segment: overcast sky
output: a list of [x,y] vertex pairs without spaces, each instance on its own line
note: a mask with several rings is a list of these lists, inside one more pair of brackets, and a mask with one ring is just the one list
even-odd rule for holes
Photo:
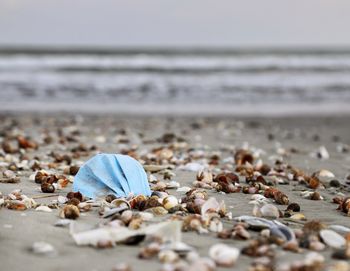
[[215,46],[234,46],[239,47],[246,46],[346,46],[350,45],[350,0],[233,0],[122,0],[0,0],[0,45],[46,45],[123,46],[200,46],[206,47]]

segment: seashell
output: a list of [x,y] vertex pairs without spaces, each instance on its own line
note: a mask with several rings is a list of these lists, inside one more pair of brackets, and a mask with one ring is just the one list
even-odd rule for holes
[[62,208],[59,215],[61,218],[74,219],[78,218],[80,216],[80,212],[78,207],[74,205],[69,204],[65,206],[64,206],[63,210]]
[[287,195],[280,191],[276,191],[274,194],[274,198],[276,203],[279,204],[284,205],[288,205],[289,201],[288,197],[287,196]]
[[243,215],[243,216],[236,217],[233,219],[239,222],[243,222],[247,223],[250,229],[256,230],[260,230],[268,228],[272,225],[270,220],[265,219],[252,216]]
[[324,229],[319,232],[321,238],[324,243],[333,248],[339,249],[344,247],[346,243],[346,242],[345,238],[334,231],[326,229]]
[[323,160],[329,159],[330,157],[329,153],[326,148],[325,146],[320,146],[317,152],[316,153],[317,157]]
[[180,187],[175,191],[180,192],[185,192],[185,193],[189,192],[192,188],[185,186],[181,187]]
[[162,203],[164,208],[167,210],[169,210],[173,208],[178,205],[178,199],[174,196],[168,196],[163,199],[163,203]]
[[131,230],[136,230],[141,228],[143,222],[142,218],[133,218],[135,219],[131,219],[131,221],[129,223],[128,228],[133,229]]
[[152,190],[155,191],[165,191],[167,187],[166,183],[162,181],[158,181],[157,183],[152,186]]
[[209,255],[212,260],[219,266],[225,267],[229,267],[233,266],[236,262],[240,254],[240,253],[239,249],[225,245],[226,244],[216,244],[212,246],[211,246],[209,250]]
[[210,232],[214,232],[217,233],[222,231],[223,229],[223,225],[221,221],[220,222],[220,218],[216,217],[212,217],[214,218],[210,219],[208,228]]
[[27,209],[27,207],[23,202],[16,200],[14,200],[12,201],[8,203],[7,203],[6,207],[9,209],[13,210],[22,211]]
[[288,251],[297,252],[297,253],[301,251],[300,250],[298,242],[295,240],[291,241],[289,241],[283,244],[283,249]]
[[68,200],[68,198],[64,196],[59,195],[57,199],[58,203],[63,204],[67,202]]
[[291,241],[295,240],[295,233],[288,227],[276,220],[274,220],[272,224],[270,226],[270,232],[271,236],[274,236],[283,240],[287,241]]
[[120,220],[124,222],[127,226],[131,220],[133,216],[133,212],[130,210],[126,210],[124,211],[123,211],[120,217]]
[[237,166],[244,165],[247,163],[252,164],[253,164],[254,160],[253,154],[248,151],[243,149],[241,149],[237,151],[234,156],[235,162]]
[[286,210],[287,211],[300,212],[300,205],[297,203],[292,203],[290,204],[289,204]]
[[146,172],[147,171],[153,173],[153,172],[157,172],[163,170],[169,169],[173,169],[175,167],[172,165],[143,165],[143,166]]
[[69,219],[61,219],[57,220],[54,224],[54,226],[61,227],[65,227],[69,225],[71,225],[69,224],[73,221]]
[[267,198],[263,195],[259,194],[255,194],[251,196],[251,200],[256,201],[259,203],[268,203],[270,202],[268,198]]
[[135,217],[139,217],[144,221],[151,221],[154,217],[155,216],[151,213],[147,212],[140,212],[136,214]]
[[119,199],[115,199],[111,202],[111,206],[113,206],[117,208],[126,208],[130,209],[131,208],[130,204],[126,199],[122,198],[117,198]]
[[120,263],[116,264],[114,267],[113,265],[112,271],[132,271],[132,269],[128,263]]
[[180,184],[178,182],[174,181],[169,181],[171,182],[166,183],[166,188],[169,189],[176,189],[180,187]]
[[319,177],[318,179],[315,175],[314,177],[311,177],[308,181],[308,187],[312,189],[315,189],[319,187],[320,186],[320,182]]
[[53,193],[55,192],[55,188],[53,184],[47,182],[43,182],[41,185],[41,191],[44,193]]
[[178,168],[179,170],[188,171],[196,172],[201,171],[205,169],[205,165],[203,165],[199,163],[193,162],[189,162],[191,163],[188,163],[184,165],[179,166]]
[[52,212],[52,209],[47,206],[42,206],[44,205],[38,207],[34,210],[36,211],[47,212]]
[[139,258],[144,259],[150,259],[157,255],[159,252],[161,248],[159,243],[157,242],[153,242],[149,244],[146,247],[142,248],[138,255]]
[[324,169],[321,170],[316,173],[316,176],[323,178],[335,178],[334,172],[333,174],[331,171]]
[[33,253],[34,252],[36,254],[46,255],[50,255],[55,254],[56,251],[54,247],[50,244],[46,242],[36,242],[32,245],[31,249]]
[[280,216],[280,212],[277,207],[271,204],[266,204],[260,208],[260,212],[262,217],[274,219],[278,218]]
[[108,207],[107,209],[103,211],[103,218],[106,218],[122,212],[129,209],[128,207],[124,206],[120,207],[110,209]]
[[220,208],[220,207],[225,208],[221,206],[224,205],[223,201],[220,205],[218,202],[213,196],[206,201],[204,203],[201,207],[201,214],[203,215],[207,213],[208,212],[218,212]]
[[[91,230],[80,232],[76,232],[75,227],[75,223],[71,223],[70,228],[70,232],[74,240],[77,245],[91,245],[96,247],[100,240],[108,241],[111,243],[121,242],[132,238],[139,237],[144,237],[148,235],[152,236],[157,235],[165,241],[170,241],[176,242],[180,240],[181,236],[181,221],[168,221],[166,222],[162,222],[143,227],[137,230],[132,230],[125,227],[103,227]],[[141,241],[145,238],[138,238],[138,241]]]
[[335,231],[341,234],[345,234],[350,233],[350,228],[340,225],[330,225],[329,228],[330,229]]
[[207,233],[207,231],[203,226],[204,223],[199,215],[188,215],[190,216],[186,216],[183,222],[182,226],[182,230],[185,231],[196,231],[199,233]]
[[306,218],[304,214],[300,213],[295,213],[297,214],[294,214],[289,217],[290,219],[299,221],[302,220],[306,220]]
[[249,232],[241,225],[237,224],[239,225],[235,226],[233,233],[232,231],[232,236],[238,239],[245,240],[247,240],[251,238],[251,236]]
[[163,263],[173,263],[179,260],[179,257],[177,253],[171,250],[164,250],[159,252],[158,257],[159,261]]
[[168,211],[163,207],[162,207],[158,206],[160,207],[155,207],[147,209],[147,212],[151,212],[153,214],[157,216],[162,216],[168,214]]
[[328,271],[349,271],[350,269],[350,264],[348,262],[344,261],[338,261],[334,263],[329,267]]
[[208,170],[204,170],[197,172],[197,173],[196,177],[197,181],[203,182],[209,184],[213,182],[213,177],[212,173]]
[[315,241],[311,241],[308,248],[311,250],[316,251],[322,251],[326,248],[325,244],[322,243],[322,242],[314,240]]

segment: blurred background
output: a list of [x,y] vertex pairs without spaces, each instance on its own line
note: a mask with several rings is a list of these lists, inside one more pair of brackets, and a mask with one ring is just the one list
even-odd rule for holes
[[321,0],[299,1],[268,0],[264,1],[236,0],[209,1],[205,0],[170,1],[166,0],[129,0],[125,1],[113,0],[92,1],[86,0],[0,0],[0,111],[33,111],[106,112],[142,114],[299,114],[340,113],[349,112],[350,92],[350,0],[329,1]]

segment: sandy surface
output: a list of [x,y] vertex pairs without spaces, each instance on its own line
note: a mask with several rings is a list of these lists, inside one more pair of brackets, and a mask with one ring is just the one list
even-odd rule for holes
[[[310,117],[262,119],[257,118],[241,119],[230,117],[215,118],[167,117],[162,118],[107,116],[101,115],[97,117],[81,116],[73,118],[64,114],[60,116],[31,115],[5,116],[0,117],[0,131],[2,135],[9,131],[14,121],[18,124],[18,129],[38,140],[41,133],[46,129],[54,133],[60,127],[66,130],[80,130],[79,140],[89,145],[96,145],[101,152],[118,153],[128,145],[139,144],[139,152],[160,145],[159,143],[145,144],[142,140],[153,140],[168,132],[172,132],[182,137],[188,142],[190,147],[202,149],[209,153],[221,150],[221,158],[232,157],[232,153],[224,149],[231,147],[240,147],[247,142],[252,146],[262,150],[261,158],[271,166],[276,155],[276,146],[280,145],[289,154],[282,159],[310,173],[322,169],[327,169],[333,172],[338,180],[344,184],[346,176],[350,174],[350,152],[341,153],[336,150],[340,143],[350,144],[350,136],[349,117]],[[141,260],[137,258],[140,246],[119,246],[109,249],[97,249],[89,247],[78,247],[70,236],[67,228],[53,227],[54,222],[58,220],[58,210],[48,213],[37,212],[33,210],[15,211],[2,208],[0,212],[0,270],[111,270],[114,265],[121,262],[128,262],[134,270],[160,270],[161,264],[156,260]],[[302,211],[308,220],[318,219],[327,224],[337,224],[350,227],[350,218],[336,210],[337,205],[331,203],[333,197],[339,192],[349,196],[350,185],[344,188],[318,191],[324,196],[324,201],[314,201],[301,198],[300,193],[305,187],[294,183],[277,187],[288,195],[291,201],[300,203]],[[183,241],[196,248],[201,256],[206,256],[210,245],[222,242],[238,247],[247,245],[246,241],[216,239],[216,233],[202,235],[192,232],[183,233]],[[209,194],[224,200],[233,216],[251,214],[252,206],[248,204],[251,195],[237,193],[223,195],[211,190]],[[40,195],[39,185],[29,180],[30,170],[20,171],[21,182],[17,184],[0,184],[0,191],[5,195],[18,188],[22,189],[24,194],[29,196]],[[64,152],[66,148],[77,146],[76,141],[63,145],[54,140],[53,144],[40,146],[36,151],[28,151],[27,155],[31,158],[36,157],[44,157],[51,151]],[[57,251],[57,255],[50,257],[33,254],[29,249],[35,241],[45,241],[53,245]],[[98,210],[94,209],[79,218],[77,223],[86,223],[93,226],[104,220],[98,216]],[[174,179],[182,185],[190,185],[195,179],[195,172],[187,172],[175,170],[176,175]],[[323,144],[330,153],[330,159],[320,160],[309,155]],[[278,250],[278,261],[288,262],[304,256],[300,254]],[[253,259],[241,255],[235,269],[245,270]],[[124,129],[130,142],[126,144],[117,143],[116,137]],[[55,198],[37,199],[38,203],[48,203]],[[71,184],[58,194],[64,195],[71,190]],[[329,247],[322,254],[328,258],[332,251]],[[90,156],[83,156],[73,161],[86,161]],[[182,197],[182,193],[171,190],[167,192]],[[232,222],[225,220],[224,224],[228,229]],[[292,228],[301,228],[299,224],[291,223]],[[101,144],[99,136],[103,136],[106,141]],[[279,210],[285,210],[285,206],[278,205]],[[165,216],[157,220],[166,220]],[[333,260],[326,263],[331,264]],[[294,151],[290,152],[291,147]]]

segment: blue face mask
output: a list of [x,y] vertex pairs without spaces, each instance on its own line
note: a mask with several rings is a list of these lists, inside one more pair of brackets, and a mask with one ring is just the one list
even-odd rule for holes
[[73,191],[82,193],[86,197],[93,198],[102,197],[108,194],[113,194],[118,197],[126,197],[130,195],[141,195],[150,196],[151,192],[146,174],[141,164],[136,160],[130,156],[118,154],[107,154],[104,153],[96,155],[87,161],[79,170],[74,179],[73,187]]

